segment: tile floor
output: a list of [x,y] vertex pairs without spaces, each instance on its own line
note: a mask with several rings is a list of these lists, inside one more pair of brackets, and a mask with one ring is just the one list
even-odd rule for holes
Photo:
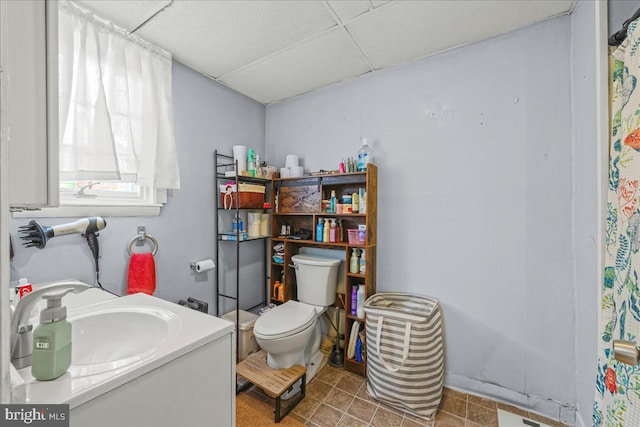
[[[563,424],[547,419],[512,406],[445,388],[440,407],[435,420],[429,421],[418,418],[378,403],[367,394],[365,378],[326,365],[308,385],[306,397],[288,416],[308,426],[319,427],[418,427],[422,426],[433,427],[498,427],[497,408],[502,409],[535,420],[545,423],[553,427],[561,427]],[[247,392],[250,397],[273,404],[273,399],[268,398],[259,388],[251,387]]]

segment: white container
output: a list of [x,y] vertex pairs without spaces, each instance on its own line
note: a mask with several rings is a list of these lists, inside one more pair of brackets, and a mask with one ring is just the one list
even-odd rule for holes
[[[239,338],[239,346],[238,350],[239,360],[244,360],[249,355],[260,350],[253,332],[253,329],[255,322],[259,316],[255,314],[242,310],[239,310],[239,326],[238,330]],[[221,316],[221,318],[231,322],[235,324],[236,320],[236,309]]]
[[232,148],[234,162],[237,161],[238,165],[238,175],[247,169],[247,147],[243,145],[234,145]]
[[291,168],[287,167],[282,167],[284,168],[280,168],[280,172],[281,178],[287,178],[291,177]]
[[338,271],[341,260],[339,259],[299,254],[292,257],[295,268],[297,291],[298,301],[317,306],[330,306],[335,302]]
[[286,156],[285,167],[291,168],[299,166],[299,157],[296,155],[291,154]]
[[291,170],[291,177],[302,177],[304,174],[304,168],[301,166],[295,166],[290,168]]

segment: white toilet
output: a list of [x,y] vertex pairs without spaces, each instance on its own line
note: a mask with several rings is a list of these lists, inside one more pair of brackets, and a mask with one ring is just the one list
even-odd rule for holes
[[[267,360],[268,365],[276,369],[283,369],[299,364],[307,367],[307,382],[315,376],[324,356],[320,351],[321,331],[319,318],[326,308],[334,303],[336,296],[336,286],[340,259],[299,254],[292,257],[296,273],[297,291],[298,301],[291,300],[266,312],[255,321],[253,332],[260,347],[268,353]],[[283,395],[285,399],[293,395],[298,390],[293,390]]]

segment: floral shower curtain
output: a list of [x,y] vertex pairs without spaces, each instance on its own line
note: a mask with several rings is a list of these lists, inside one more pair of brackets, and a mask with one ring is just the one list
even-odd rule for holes
[[599,330],[598,368],[593,416],[593,426],[618,426],[623,427],[640,426],[640,367],[623,364],[614,359],[611,341],[619,339],[628,340],[640,345],[640,193],[639,189],[640,171],[640,91],[637,86],[640,75],[640,29],[638,19],[629,25],[626,40],[612,53],[610,74],[611,96],[611,116],[609,174],[604,282],[602,290],[601,315]]

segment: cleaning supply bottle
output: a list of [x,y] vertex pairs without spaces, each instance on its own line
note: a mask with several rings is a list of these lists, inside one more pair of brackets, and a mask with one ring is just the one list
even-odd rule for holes
[[278,300],[284,302],[284,284],[281,283],[279,287],[278,288]]
[[326,242],[330,242],[330,228],[329,219],[327,218],[325,218],[324,228],[323,233],[323,242],[328,243]]
[[38,380],[53,380],[63,375],[71,365],[71,338],[72,326],[66,319],[67,312],[66,307],[61,305],[62,297],[73,290],[65,288],[63,291],[44,295],[42,298],[47,301],[47,307],[40,312],[40,323],[33,332],[32,366],[31,371],[33,377]]
[[358,172],[366,171],[367,164],[373,163],[373,156],[367,140],[366,138],[362,138],[362,144],[360,150],[358,151],[357,162],[357,168]]
[[316,239],[314,239],[318,242],[322,242],[323,240],[323,220],[322,218],[318,218],[318,223],[316,227]]
[[358,318],[364,318],[364,311],[363,307],[365,299],[365,285],[363,284],[358,286],[357,295],[357,307],[356,314]]
[[365,249],[361,249],[361,254],[359,262],[359,273],[363,275],[366,273],[366,264]]
[[273,297],[274,299],[278,299],[279,288],[281,284],[280,281],[276,280],[276,281],[273,288]]
[[355,249],[352,249],[352,255],[350,259],[350,267],[349,272],[355,274],[359,273],[359,262],[357,249],[353,248]]
[[336,242],[337,240],[336,233],[337,231],[336,226],[337,228],[336,219],[334,218],[331,219],[330,232],[330,242]]
[[351,303],[351,313],[352,315],[356,315],[357,311],[357,299],[358,287],[356,286],[352,286]]

